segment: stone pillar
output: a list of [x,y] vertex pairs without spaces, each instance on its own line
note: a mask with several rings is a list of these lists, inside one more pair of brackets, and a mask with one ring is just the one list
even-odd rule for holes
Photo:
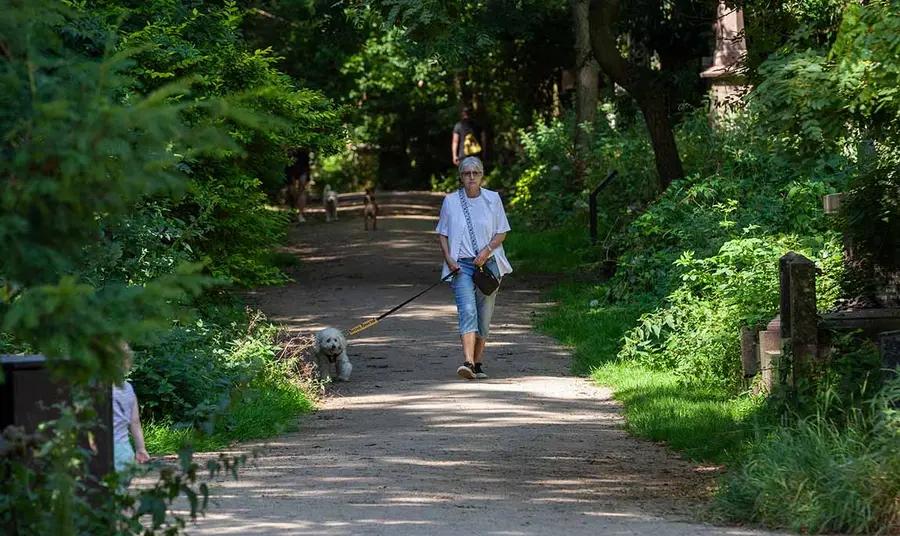
[[717,16],[715,24],[716,46],[711,66],[700,74],[701,77],[710,81],[711,111],[714,121],[722,117],[728,110],[739,102],[746,91],[746,84],[741,72],[741,62],[747,50],[743,34],[744,24],[742,10],[728,7],[724,1],[720,1],[717,7]]
[[785,356],[790,355],[791,363],[792,381],[795,394],[803,394],[815,380],[816,364],[818,356],[818,315],[816,301],[816,282],[817,268],[811,260],[793,252],[789,252],[780,259],[781,293],[781,330]]
[[759,332],[759,343],[757,347],[759,354],[759,361],[762,384],[762,386],[766,393],[773,393],[776,385],[782,383],[781,372],[781,363],[780,359],[782,347],[781,336],[780,318],[777,316],[768,324],[766,329]]

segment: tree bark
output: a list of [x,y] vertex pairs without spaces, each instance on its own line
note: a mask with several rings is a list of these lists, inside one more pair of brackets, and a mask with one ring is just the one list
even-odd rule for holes
[[[574,193],[580,192],[584,186],[588,154],[592,139],[592,131],[596,116],[598,99],[600,67],[593,54],[591,45],[589,12],[590,0],[571,0],[571,7],[575,32],[576,72],[576,121],[574,137],[574,176],[569,189]],[[586,131],[583,127],[586,123],[591,130]]]
[[669,110],[664,93],[650,93],[637,100],[642,111],[654,151],[655,163],[661,182],[660,186],[663,191],[675,180],[683,178],[684,174],[671,122],[669,118]]
[[684,174],[673,131],[667,110],[667,90],[661,79],[652,71],[635,66],[625,59],[618,50],[616,39],[612,29],[614,23],[618,16],[619,0],[591,0],[589,14],[592,51],[600,66],[610,79],[623,88],[634,98],[643,113],[653,147],[656,166],[660,181],[660,186],[663,191],[675,180],[682,178]]

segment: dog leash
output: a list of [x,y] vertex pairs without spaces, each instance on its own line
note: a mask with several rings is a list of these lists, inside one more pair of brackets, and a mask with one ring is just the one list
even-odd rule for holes
[[445,281],[460,271],[460,268],[456,268],[436,283],[388,311],[373,319],[370,319],[348,330],[347,336],[353,336],[375,325],[380,321],[431,290]]

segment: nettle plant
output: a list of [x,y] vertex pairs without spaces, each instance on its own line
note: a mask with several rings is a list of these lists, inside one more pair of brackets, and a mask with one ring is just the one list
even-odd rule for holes
[[753,236],[751,229],[746,236],[725,242],[716,255],[698,260],[691,251],[684,252],[674,265],[682,272],[680,285],[667,296],[662,306],[642,316],[637,326],[625,335],[619,357],[644,363],[654,368],[674,370],[684,381],[735,389],[740,386],[740,351],[739,332],[742,325],[762,326],[778,312],[779,302],[778,259],[789,251],[798,251],[815,260],[823,271],[818,284],[819,304],[825,309],[837,300],[842,256],[840,242],[834,234],[815,239],[801,239],[796,236]]
[[[222,101],[210,99],[200,104],[181,97],[189,93],[189,82],[167,84],[144,96],[134,93],[135,81],[124,74],[131,64],[128,53],[107,54],[96,60],[76,53],[62,43],[59,30],[71,21],[62,2],[0,0],[0,127],[0,243],[4,243],[0,279],[0,332],[48,357],[49,370],[71,384],[74,399],[58,406],[60,417],[31,434],[12,428],[5,430],[0,445],[0,524],[20,534],[68,534],[107,533],[132,534],[179,533],[185,521],[167,510],[179,495],[187,495],[193,517],[205,507],[206,487],[199,484],[190,451],[183,451],[180,467],[160,470],[156,485],[148,491],[120,491],[115,473],[102,482],[94,482],[87,469],[90,455],[76,444],[97,416],[85,394],[88,388],[122,380],[122,341],[139,342],[169,326],[181,302],[214,282],[199,274],[196,266],[182,265],[163,275],[145,277],[139,286],[120,279],[97,285],[87,275],[106,231],[124,221],[139,205],[150,198],[169,199],[183,191],[187,180],[180,166],[187,159],[236,150],[229,136],[214,127],[186,125],[184,118],[189,113],[236,117]],[[221,460],[210,465],[212,470],[234,469],[240,460]],[[121,513],[129,506],[136,506],[129,515]]]

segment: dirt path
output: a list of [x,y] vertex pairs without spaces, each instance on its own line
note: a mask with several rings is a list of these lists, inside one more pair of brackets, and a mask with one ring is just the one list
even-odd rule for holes
[[[271,440],[236,482],[223,478],[214,484],[217,495],[208,515],[189,531],[194,534],[289,535],[477,535],[749,534],[753,531],[685,523],[712,483],[710,474],[648,442],[634,439],[621,430],[622,418],[609,392],[568,374],[569,352],[552,340],[531,331],[533,315],[542,308],[538,292],[514,273],[501,288],[492,337],[485,360],[490,379],[476,382],[457,379],[454,369],[461,363],[451,291],[444,285],[352,340],[348,353],[355,366],[353,382],[337,385],[316,414],[303,418],[298,433]],[[305,260],[292,274],[298,282],[255,294],[255,301],[272,319],[306,332],[327,325],[346,329],[393,306],[436,280],[439,275],[439,249],[432,233],[441,196],[420,193],[381,197],[383,216],[377,232],[364,233],[356,211],[348,208],[336,224],[311,223],[292,230],[292,249]]]

